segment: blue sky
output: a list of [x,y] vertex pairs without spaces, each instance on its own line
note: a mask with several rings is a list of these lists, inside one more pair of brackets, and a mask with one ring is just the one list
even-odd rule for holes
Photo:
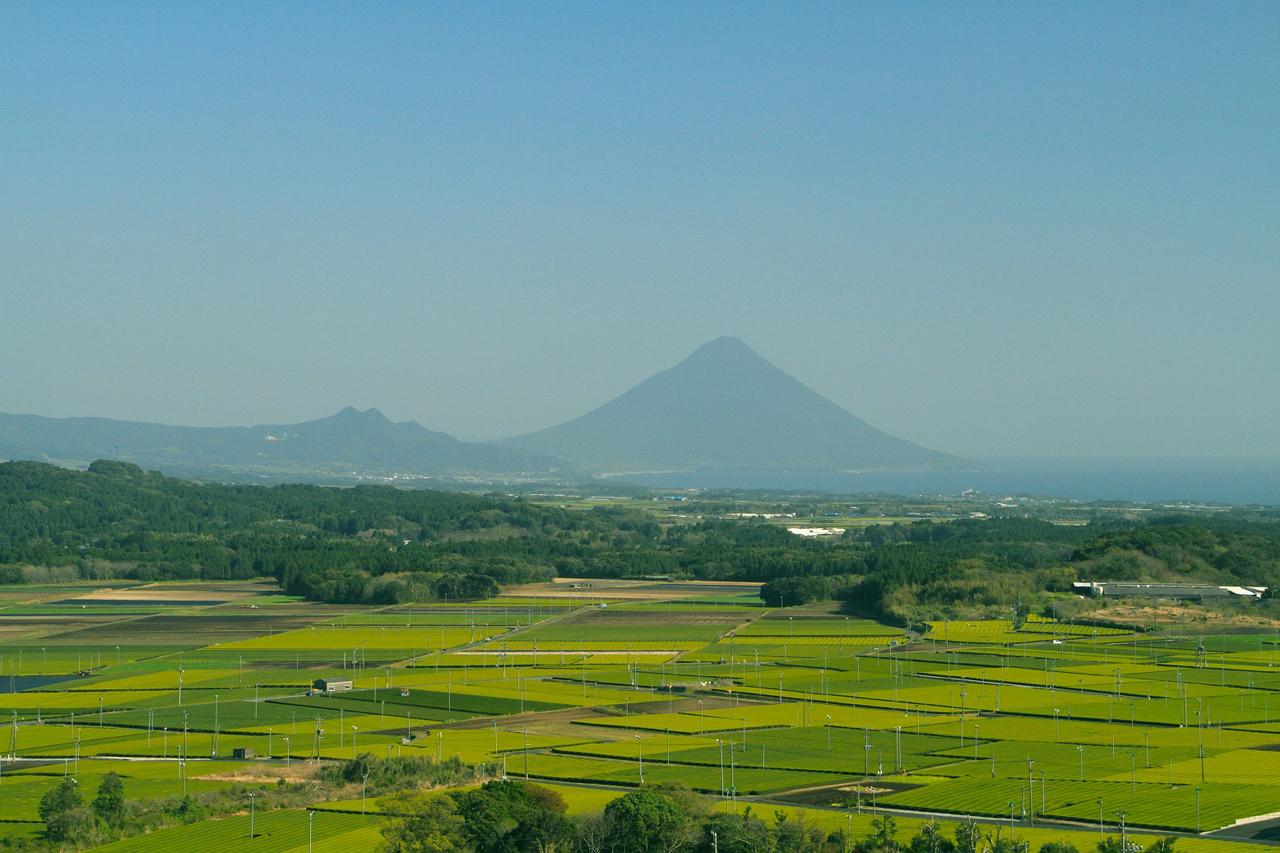
[[322,416],[350,403],[473,438],[518,433],[576,416],[722,333],[742,336],[763,355],[877,426],[938,448],[968,455],[1042,454],[1280,456],[1280,3],[586,4],[8,3],[0,16],[0,411],[103,416],[193,424],[287,422]]

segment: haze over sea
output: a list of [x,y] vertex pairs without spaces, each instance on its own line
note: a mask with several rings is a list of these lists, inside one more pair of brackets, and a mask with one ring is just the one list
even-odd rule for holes
[[855,494],[871,492],[956,495],[970,488],[988,495],[1019,495],[1050,496],[1084,501],[1117,500],[1251,504],[1280,504],[1280,461],[1210,458],[1146,459],[1076,458],[1017,458],[985,460],[986,469],[970,471],[894,471],[855,473],[777,472],[714,472],[632,475],[619,479],[655,487],[754,488]]

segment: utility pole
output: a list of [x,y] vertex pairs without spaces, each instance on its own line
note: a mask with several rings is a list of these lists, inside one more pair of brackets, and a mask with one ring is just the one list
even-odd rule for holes
[[1034,827],[1034,789],[1033,785],[1034,781],[1032,773],[1034,762],[1030,757],[1027,758],[1028,774],[1028,790],[1030,795],[1028,817],[1030,827]]
[[719,749],[720,775],[720,791],[722,798],[725,792],[724,775],[723,741],[722,739],[717,738],[716,742]]

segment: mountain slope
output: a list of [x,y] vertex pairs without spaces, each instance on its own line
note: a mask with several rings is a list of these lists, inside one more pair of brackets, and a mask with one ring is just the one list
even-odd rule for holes
[[298,424],[243,427],[185,427],[94,418],[49,418],[31,415],[0,414],[0,458],[28,459],[81,465],[98,458],[122,459],[170,473],[308,477],[395,474],[458,477],[525,474],[548,475],[564,472],[563,462],[516,448],[464,442],[441,432],[430,431],[415,422],[393,423],[375,408],[362,412],[349,407],[332,416]]
[[965,466],[964,460],[928,449],[880,431],[820,395],[755,353],[741,339],[725,337],[706,343],[679,364],[648,379],[603,406],[563,424],[507,440],[505,444],[566,459],[571,463],[605,472],[684,470],[810,470],[833,471],[899,468],[952,468]]

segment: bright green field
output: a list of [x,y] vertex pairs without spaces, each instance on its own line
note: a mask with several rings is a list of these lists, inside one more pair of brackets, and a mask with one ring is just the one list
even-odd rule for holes
[[[824,789],[806,802],[844,803],[855,789],[898,811],[904,827],[914,826],[913,810],[1008,819],[1012,801],[1017,832],[1051,840],[1030,825],[1031,813],[1084,826],[1052,830],[1085,851],[1095,843],[1100,799],[1108,833],[1122,810],[1130,826],[1207,831],[1280,810],[1280,660],[1273,636],[1208,637],[1202,657],[1196,641],[1031,619],[1016,629],[1008,620],[935,622],[924,638],[829,610],[779,610],[733,595],[698,597],[677,589],[669,600],[609,598],[609,608],[592,607],[588,589],[574,604],[552,596],[346,609],[287,600],[269,609],[285,614],[271,621],[238,607],[180,608],[200,627],[174,634],[175,607],[71,607],[34,599],[0,609],[0,619],[38,620],[49,636],[0,645],[0,676],[12,675],[14,691],[0,693],[0,752],[23,760],[4,763],[0,784],[0,836],[32,837],[40,798],[68,773],[89,789],[108,771],[121,772],[130,798],[174,797],[182,792],[178,755],[185,755],[187,791],[228,791],[246,779],[307,778],[322,763],[348,760],[361,753],[459,759],[556,786],[576,814],[588,814],[641,782],[681,782],[713,795],[730,788],[740,797],[769,796],[753,808],[770,815],[799,790]],[[307,811],[294,808],[257,813],[252,840],[246,814],[199,821],[104,848],[147,852],[215,844],[226,850],[307,850]],[[380,812],[346,796],[314,805],[314,849],[353,851],[376,847]],[[869,818],[844,809],[808,812],[820,824],[865,826]],[[355,690],[307,695],[316,678],[352,679]],[[1198,838],[1185,846],[1196,853],[1227,853],[1241,847]],[[87,623],[114,617],[107,639],[97,643]],[[121,624],[133,625],[140,639],[130,643]],[[258,757],[234,759],[236,748]]]
[[[254,838],[249,838],[250,818],[246,814],[163,830],[141,837],[97,848],[115,853],[165,853],[179,849],[199,848],[228,851],[269,851],[273,853],[301,853],[308,850],[342,852],[375,849],[381,839],[377,817],[334,811],[317,811],[311,820],[305,810],[283,810],[257,813],[254,819]],[[308,844],[309,828],[313,838],[310,848]]]

